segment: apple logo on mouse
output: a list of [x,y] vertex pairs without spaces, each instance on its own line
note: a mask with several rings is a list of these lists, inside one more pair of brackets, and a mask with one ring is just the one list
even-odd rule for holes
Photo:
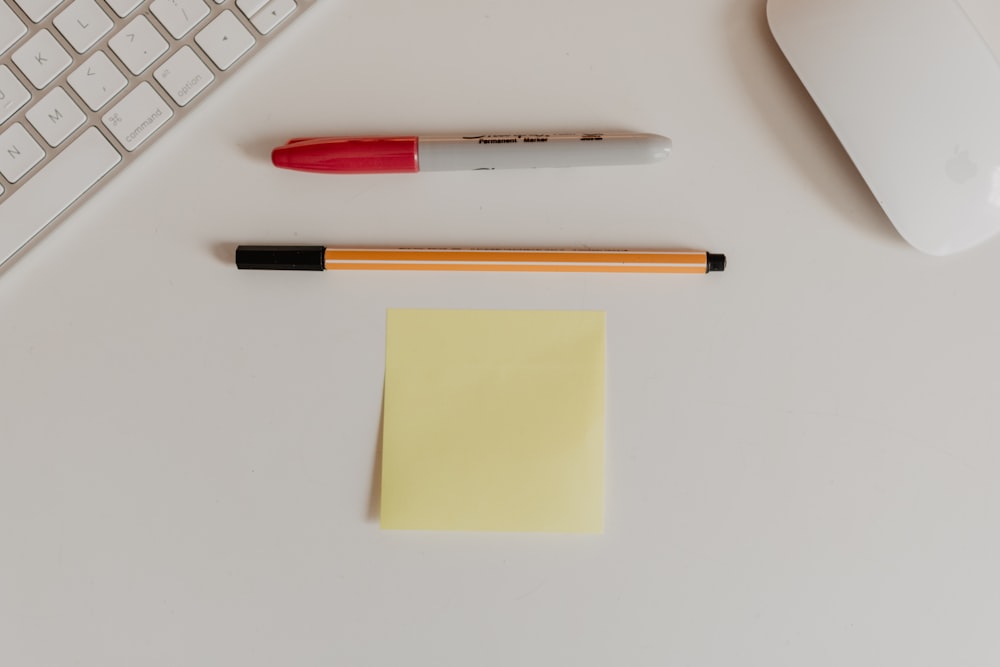
[[978,166],[971,158],[968,149],[961,149],[956,146],[952,157],[946,162],[945,169],[950,179],[954,182],[959,184],[963,184],[973,179],[978,173]]

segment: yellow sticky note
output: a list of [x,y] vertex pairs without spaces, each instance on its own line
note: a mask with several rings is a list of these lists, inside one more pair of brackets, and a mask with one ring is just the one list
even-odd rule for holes
[[381,491],[381,527],[391,529],[564,532],[594,533],[603,532],[605,408],[605,322],[604,313],[567,311],[392,310],[388,311]]

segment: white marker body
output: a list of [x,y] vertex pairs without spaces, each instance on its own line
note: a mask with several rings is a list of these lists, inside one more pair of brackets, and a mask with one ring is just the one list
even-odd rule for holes
[[419,137],[419,171],[491,170],[496,169],[557,168],[584,166],[634,165],[657,162],[667,157],[671,150],[671,142],[669,138],[653,134],[596,133],[592,134],[495,134],[464,137]]

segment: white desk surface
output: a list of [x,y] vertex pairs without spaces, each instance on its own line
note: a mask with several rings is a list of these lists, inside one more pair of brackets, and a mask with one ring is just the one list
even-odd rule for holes
[[[427,0],[323,0],[310,16],[0,278],[0,664],[14,666],[307,665],[985,665],[1000,661],[1000,483],[998,243],[946,260],[912,251],[895,233],[769,36],[762,0]],[[383,384],[385,313],[392,308],[603,309],[608,317],[607,528],[603,536],[383,532],[377,525],[376,456]],[[674,154],[655,167],[328,177],[276,171],[267,161],[271,146],[299,135],[605,129],[658,132],[674,138]],[[238,243],[689,248],[728,253],[729,270],[708,276],[309,274],[236,271],[230,253]]]

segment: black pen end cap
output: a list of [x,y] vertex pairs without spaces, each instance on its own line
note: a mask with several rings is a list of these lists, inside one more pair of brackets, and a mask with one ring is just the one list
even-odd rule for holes
[[237,246],[235,257],[237,269],[278,270],[309,271],[323,271],[325,267],[325,246]]
[[727,260],[725,254],[707,253],[706,272],[721,272],[725,270],[727,264]]

